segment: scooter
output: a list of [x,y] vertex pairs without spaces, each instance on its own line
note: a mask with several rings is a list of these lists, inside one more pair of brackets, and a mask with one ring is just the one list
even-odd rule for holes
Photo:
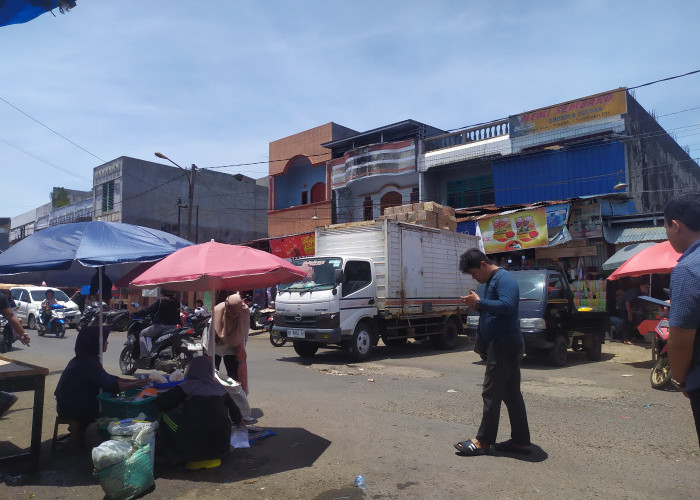
[[[83,327],[97,325],[99,316],[99,309],[100,305],[99,302],[93,302],[85,307],[80,320],[76,326],[76,330],[79,332]],[[102,305],[103,313],[103,320],[105,319],[108,313],[109,309],[108,305],[103,303]]]
[[12,348],[12,344],[14,343],[15,339],[12,329],[8,321],[4,317],[0,316],[0,329],[1,333],[0,338],[0,353],[9,352]]
[[271,309],[266,312],[265,317],[266,318],[262,326],[263,331],[267,331],[271,333],[269,339],[271,344],[276,347],[280,347],[286,344],[288,338],[279,336],[272,336],[272,328],[274,325],[274,316],[275,312],[274,309]]
[[672,380],[671,371],[667,348],[667,344],[669,333],[669,323],[667,319],[661,319],[655,327],[656,347],[655,345],[657,361],[653,368],[651,369],[650,380],[652,388],[659,389],[663,389],[670,385]]
[[150,350],[144,357],[140,356],[140,334],[143,329],[152,324],[149,318],[132,317],[133,321],[128,329],[127,340],[119,358],[119,364],[121,372],[126,375],[131,375],[138,369],[156,369],[170,374],[177,369],[183,371],[195,356],[202,355],[203,351],[201,341],[196,341],[193,336],[193,329],[188,327],[180,327],[174,326],[154,339]]
[[50,315],[46,324],[43,322],[43,314],[40,314],[40,321],[37,322],[37,331],[39,336],[43,336],[47,334],[55,334],[58,338],[64,338],[66,330],[65,315],[62,309],[66,308],[60,304],[52,304],[49,308]]
[[105,324],[109,326],[111,330],[118,331],[126,331],[131,323],[131,316],[127,309],[123,309],[116,311],[109,311],[104,317]]

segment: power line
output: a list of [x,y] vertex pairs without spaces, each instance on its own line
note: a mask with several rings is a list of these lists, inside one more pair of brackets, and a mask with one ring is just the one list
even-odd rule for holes
[[28,151],[5,139],[0,139],[1,140],[8,145],[13,148],[37,160],[62,172],[75,177],[79,179],[87,181],[92,181],[88,178],[52,163]]
[[76,147],[85,152],[104,163],[106,163],[106,161],[91,152],[69,139],[52,128],[46,125],[40,121],[19,108],[0,96],[0,100],[32,120],[43,127],[65,140]]

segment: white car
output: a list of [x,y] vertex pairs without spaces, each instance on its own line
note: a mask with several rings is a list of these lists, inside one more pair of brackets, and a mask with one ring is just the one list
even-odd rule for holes
[[52,290],[57,303],[65,306],[64,310],[66,323],[73,328],[78,323],[81,318],[81,313],[77,304],[70,299],[62,290],[50,287],[27,286],[25,287],[13,287],[10,289],[12,299],[16,302],[17,308],[14,313],[23,325],[30,329],[36,329],[36,324],[41,312],[41,303],[46,297],[46,290]]

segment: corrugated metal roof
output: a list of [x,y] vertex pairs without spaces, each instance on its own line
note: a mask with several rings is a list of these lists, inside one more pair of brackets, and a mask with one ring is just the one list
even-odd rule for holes
[[667,239],[665,228],[661,226],[633,227],[611,227],[603,226],[604,239],[609,243],[616,244],[621,244],[634,243],[646,241],[663,241]]

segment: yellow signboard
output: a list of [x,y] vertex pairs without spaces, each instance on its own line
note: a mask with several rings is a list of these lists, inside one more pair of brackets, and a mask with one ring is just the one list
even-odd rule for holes
[[572,101],[509,117],[509,129],[511,138],[573,125],[584,122],[626,113],[626,90],[622,88],[617,90],[595,95]]
[[544,247],[548,246],[548,239],[546,215],[545,207],[535,209],[515,212],[511,214],[497,216],[478,220],[479,226],[482,237],[485,253],[507,252],[529,248]]

